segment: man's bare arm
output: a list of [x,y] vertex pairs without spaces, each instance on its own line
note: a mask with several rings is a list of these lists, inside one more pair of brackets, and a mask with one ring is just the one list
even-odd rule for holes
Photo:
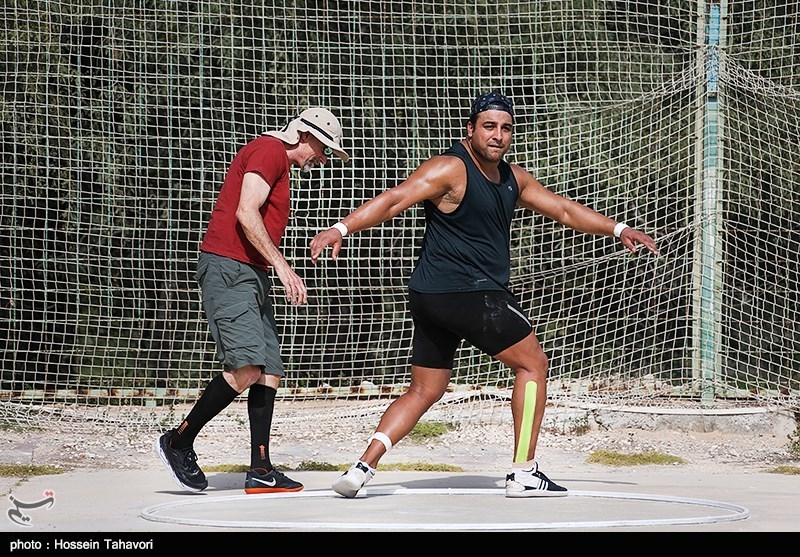
[[[520,187],[519,205],[541,214],[571,228],[585,233],[597,235],[614,236],[614,230],[618,222],[584,205],[558,195],[547,189],[529,173],[517,165],[513,165],[514,173]],[[638,244],[642,245],[657,256],[658,250],[653,239],[645,233],[631,228],[625,228],[619,237],[621,242],[635,254]]]
[[[404,182],[382,193],[361,205],[340,222],[345,225],[349,233],[365,230],[391,219],[410,207],[427,199],[432,200],[443,196],[452,188],[453,172],[464,165],[455,157],[447,157],[437,156],[422,163]],[[319,256],[326,247],[332,246],[332,259],[337,258],[342,245],[342,235],[337,229],[331,228],[316,235],[310,244],[312,262],[315,263]]]
[[236,216],[248,241],[254,246],[275,271],[286,291],[286,297],[292,305],[301,305],[307,301],[307,290],[303,281],[291,268],[280,251],[269,236],[260,213],[260,208],[267,200],[271,187],[259,173],[249,172],[244,175]]

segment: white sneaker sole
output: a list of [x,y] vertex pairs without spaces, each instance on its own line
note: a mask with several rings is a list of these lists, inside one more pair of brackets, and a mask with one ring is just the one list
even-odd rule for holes
[[570,491],[553,491],[529,489],[512,488],[507,486],[506,489],[506,497],[511,498],[549,497],[563,497],[568,495]]
[[161,459],[168,470],[174,482],[183,489],[190,492],[198,493],[204,490],[185,485],[178,478],[170,464],[168,459],[161,446],[161,438],[160,436],[155,439],[155,448]]
[[351,478],[346,474],[339,477],[332,485],[332,489],[337,493],[347,498],[354,498],[363,486],[363,484],[354,482],[355,478]]

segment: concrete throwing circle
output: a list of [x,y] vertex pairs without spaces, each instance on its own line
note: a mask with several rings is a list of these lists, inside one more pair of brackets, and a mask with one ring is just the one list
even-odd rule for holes
[[[744,520],[750,516],[749,510],[741,506],[709,500],[632,493],[573,491],[566,497],[530,498],[505,498],[505,489],[366,489],[353,499],[343,498],[331,490],[217,497],[192,497],[185,500],[154,505],[143,510],[141,517],[148,521],[206,527],[262,529],[417,531],[524,530],[629,527],[699,524]],[[559,521],[529,521],[538,514],[543,518],[554,516],[570,519]],[[697,515],[698,508],[724,510],[723,514]],[[590,506],[575,503],[577,498],[590,498],[598,500]],[[475,500],[488,495],[495,497],[488,506],[486,500]],[[418,499],[400,502],[393,496],[399,496]],[[332,500],[325,505],[320,499]],[[518,521],[522,514],[527,521]],[[284,520],[271,519],[283,516]]]

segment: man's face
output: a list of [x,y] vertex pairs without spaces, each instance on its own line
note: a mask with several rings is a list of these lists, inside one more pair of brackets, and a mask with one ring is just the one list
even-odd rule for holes
[[310,133],[306,133],[306,143],[301,143],[302,152],[300,153],[302,162],[299,166],[301,172],[306,173],[310,172],[316,165],[324,166],[328,160],[333,154],[332,150],[320,141],[317,137]]
[[510,147],[513,131],[513,118],[509,113],[501,110],[488,110],[478,114],[474,127],[470,122],[467,127],[468,139],[473,149],[479,156],[491,162],[499,162],[503,157]]

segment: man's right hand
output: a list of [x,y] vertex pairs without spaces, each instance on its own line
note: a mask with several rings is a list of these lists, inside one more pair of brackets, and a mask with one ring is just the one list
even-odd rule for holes
[[307,289],[303,281],[284,260],[283,264],[274,265],[274,270],[285,289],[286,297],[290,304],[296,306],[307,303]]
[[311,256],[312,263],[316,264],[317,259],[325,248],[332,246],[332,250],[331,257],[336,260],[343,244],[343,239],[341,234],[336,228],[331,228],[317,234],[312,240],[310,244]]

